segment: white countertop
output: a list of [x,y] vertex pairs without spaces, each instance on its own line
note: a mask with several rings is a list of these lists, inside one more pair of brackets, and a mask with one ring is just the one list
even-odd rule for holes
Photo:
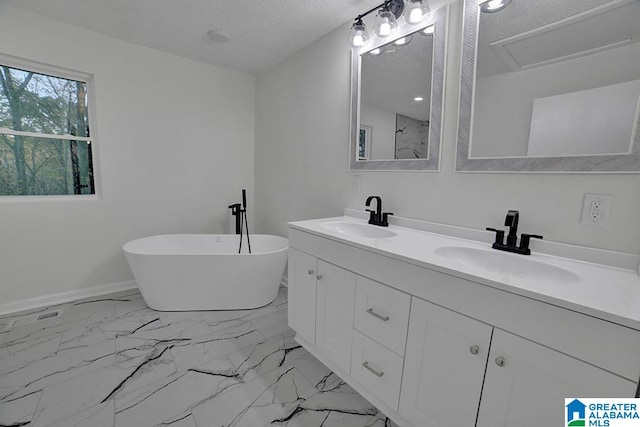
[[491,250],[491,244],[393,225],[385,228],[398,234],[394,237],[377,239],[360,237],[327,229],[321,224],[330,221],[340,221],[367,224],[367,221],[349,216],[293,222],[289,223],[290,227],[353,246],[481,284],[555,305],[640,330],[640,277],[635,270],[614,267],[534,252],[529,256],[502,252],[505,257],[523,257],[567,270],[577,275],[580,279],[574,283],[560,283],[537,280],[513,274],[505,274],[462,263],[456,260],[441,256],[435,250],[441,247],[451,246]]

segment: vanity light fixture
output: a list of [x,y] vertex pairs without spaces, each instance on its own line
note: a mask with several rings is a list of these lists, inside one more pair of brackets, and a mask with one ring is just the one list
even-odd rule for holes
[[504,9],[512,0],[490,0],[481,4],[480,8],[482,12],[488,13],[492,13],[500,11]]
[[428,13],[430,9],[427,3],[427,0],[409,0],[405,12],[405,21],[413,25],[422,22]]
[[411,34],[407,36],[403,37],[393,42],[394,45],[397,46],[403,46],[407,45],[411,42],[412,38]]
[[384,38],[388,37],[394,34],[398,26],[397,20],[403,13],[405,6],[405,0],[385,0],[384,2],[356,17],[350,31],[348,40],[351,46],[356,48],[364,46],[369,41],[369,35],[365,25],[362,20],[364,17],[377,10],[378,12],[374,20],[373,29],[374,34],[379,37]]
[[380,46],[382,47],[375,48],[368,52],[370,56],[378,56],[384,53],[384,47]]

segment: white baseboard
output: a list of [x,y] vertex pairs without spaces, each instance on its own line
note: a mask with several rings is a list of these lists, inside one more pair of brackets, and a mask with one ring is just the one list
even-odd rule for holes
[[98,296],[111,293],[137,288],[135,281],[127,281],[71,291],[57,293],[13,302],[4,304],[0,304],[0,315],[4,315],[37,308],[65,303],[80,299]]

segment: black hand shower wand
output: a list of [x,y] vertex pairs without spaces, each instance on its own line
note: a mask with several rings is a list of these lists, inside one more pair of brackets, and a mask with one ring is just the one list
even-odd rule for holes
[[247,214],[246,191],[244,188],[242,191],[243,206],[244,214],[244,220],[246,229],[247,237],[247,241],[249,253],[251,254],[251,248],[249,230]]
[[242,209],[239,211],[241,215],[240,236],[239,250],[238,253],[241,253],[243,234],[243,228],[246,227],[247,238],[248,250],[251,254],[251,247],[249,233],[248,221],[246,213],[247,209],[246,196],[246,191],[244,188],[242,191]]

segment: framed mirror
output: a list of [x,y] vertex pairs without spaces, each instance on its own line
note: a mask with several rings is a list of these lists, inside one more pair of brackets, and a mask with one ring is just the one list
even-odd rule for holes
[[490,0],[464,0],[463,36],[456,171],[555,172],[640,172],[640,10],[640,0]]
[[351,89],[350,170],[426,170],[437,171],[439,167],[446,44],[446,21],[447,7],[430,12],[419,25],[401,24],[394,36],[387,38],[374,38],[364,47],[352,49],[351,74]]

